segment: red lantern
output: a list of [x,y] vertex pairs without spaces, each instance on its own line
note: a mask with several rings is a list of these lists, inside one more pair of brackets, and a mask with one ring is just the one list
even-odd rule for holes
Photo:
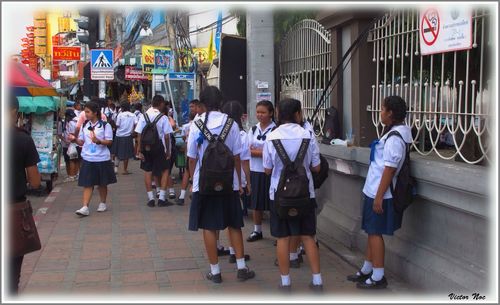
[[28,42],[29,41],[28,38],[22,38],[21,41],[24,42]]
[[34,38],[34,33],[27,33],[27,37],[30,38]]
[[34,30],[34,26],[26,26],[26,30],[29,32],[33,32]]

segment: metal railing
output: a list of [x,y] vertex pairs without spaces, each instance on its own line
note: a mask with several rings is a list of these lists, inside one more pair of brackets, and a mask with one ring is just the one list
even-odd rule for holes
[[[372,121],[380,137],[383,127],[379,115],[382,102],[386,96],[399,95],[406,101],[408,108],[406,124],[412,128],[414,142],[412,148],[422,155],[437,154],[440,158],[449,160],[459,158],[472,165],[490,159],[488,155],[492,116],[490,112],[492,105],[490,77],[487,72],[490,58],[485,52],[491,54],[491,28],[488,11],[476,8],[473,12],[472,31],[472,49],[423,56],[419,52],[419,13],[413,10],[392,12],[376,23],[371,32],[369,41],[373,43],[373,61],[376,65],[376,84],[372,85],[372,101],[368,111],[372,112]],[[477,150],[471,154],[470,150]]]
[[[314,20],[309,19],[305,19],[294,25],[286,35],[281,44],[279,54],[280,76],[281,85],[280,98],[289,97],[295,98],[301,101],[305,119],[310,119],[321,96],[323,91],[327,86],[331,72],[332,67],[331,60],[331,36],[330,31],[326,30],[321,24]],[[313,123],[318,135],[322,135],[327,105],[326,104],[321,108]]]

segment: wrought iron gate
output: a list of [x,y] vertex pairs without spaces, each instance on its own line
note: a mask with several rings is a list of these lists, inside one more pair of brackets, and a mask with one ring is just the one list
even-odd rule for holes
[[[279,57],[281,90],[279,98],[292,97],[302,101],[303,114],[306,119],[310,119],[319,100],[324,89],[327,85],[331,72],[331,33],[315,20],[305,19],[294,25],[284,38],[280,47]],[[322,135],[325,117],[326,102],[320,110],[313,123],[317,135]]]
[[[384,97],[391,95],[400,95],[407,103],[409,110],[406,122],[412,129],[414,137],[413,148],[422,155],[437,154],[440,158],[449,160],[459,156],[467,163],[474,164],[492,158],[488,156],[489,146],[489,135],[493,119],[492,86],[490,79],[494,74],[486,72],[493,63],[489,58],[493,58],[491,50],[492,30],[488,11],[480,8],[473,11],[472,22],[473,44],[471,49],[423,56],[419,52],[419,32],[418,11],[397,11],[389,13],[373,27],[369,41],[373,42],[373,61],[376,65],[376,83],[372,87],[372,100],[371,104],[372,120],[380,137],[383,127],[380,121],[379,114]],[[473,158],[465,154],[466,142],[473,143],[474,149],[479,151]]]

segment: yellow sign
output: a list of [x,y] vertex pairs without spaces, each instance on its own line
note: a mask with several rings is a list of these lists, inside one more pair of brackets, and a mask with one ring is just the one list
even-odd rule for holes
[[33,13],[33,18],[36,19],[45,19],[46,17],[46,12],[44,11],[37,11]]
[[47,19],[35,19],[33,23],[34,23],[34,27],[37,28],[46,28],[47,23],[46,20]]
[[58,32],[67,32],[71,31],[70,22],[70,18],[63,17],[59,17],[58,20]]
[[36,44],[35,49],[35,53],[36,55],[41,57],[45,55],[46,53],[46,46],[37,46]]
[[37,37],[44,37],[46,36],[46,32],[47,32],[45,28],[37,28],[35,29],[34,30],[34,36]]
[[45,46],[46,44],[46,37],[35,37],[34,40],[34,44],[38,46]]

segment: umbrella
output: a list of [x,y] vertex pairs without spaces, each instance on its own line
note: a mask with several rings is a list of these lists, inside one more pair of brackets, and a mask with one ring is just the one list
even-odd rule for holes
[[8,80],[10,85],[13,89],[14,93],[18,99],[19,103],[19,112],[28,113],[35,113],[40,114],[52,111],[56,111],[59,107],[59,100],[56,90],[51,86],[49,82],[44,79],[34,71],[22,64],[17,62],[11,62],[9,69]]

